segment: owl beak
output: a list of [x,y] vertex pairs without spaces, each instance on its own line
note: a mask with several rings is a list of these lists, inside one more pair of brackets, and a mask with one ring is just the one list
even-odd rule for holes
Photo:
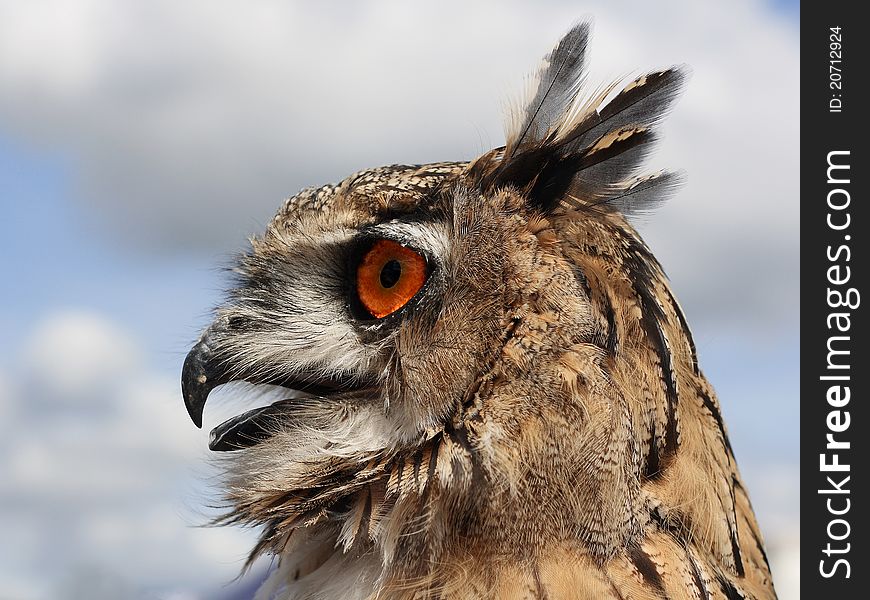
[[[329,375],[323,374],[321,369],[314,369],[312,373],[297,372],[291,377],[265,377],[264,373],[270,370],[251,368],[245,372],[228,364],[226,357],[216,354],[217,341],[225,342],[231,333],[223,321],[219,320],[209,327],[189,352],[183,364],[181,381],[182,393],[186,408],[191,419],[198,428],[202,428],[204,407],[211,391],[221,385],[235,381],[245,381],[255,384],[268,384],[281,386],[293,391],[315,396],[326,396],[337,393],[352,392],[372,387],[374,383],[370,378],[337,373]],[[240,423],[253,420],[244,418]],[[286,406],[280,410],[286,412]]]
[[202,428],[203,412],[210,391],[219,386],[232,380],[227,372],[215,358],[209,344],[210,338],[213,334],[212,328],[209,328],[187,355],[183,365],[181,382],[183,398],[190,418],[198,428]]

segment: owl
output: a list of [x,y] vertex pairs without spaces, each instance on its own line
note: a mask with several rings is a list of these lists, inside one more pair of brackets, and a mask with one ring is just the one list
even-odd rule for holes
[[306,189],[286,201],[235,268],[235,284],[183,364],[182,389],[188,413],[198,427],[210,391],[233,380],[282,387],[281,400],[237,415],[213,429],[208,446],[226,459],[224,524],[257,525],[262,533],[250,556],[272,555],[276,564],[257,596],[261,599],[775,599],[761,534],[735,462],[716,396],[701,371],[687,321],[657,260],[627,219],[660,203],[679,182],[676,173],[641,170],[660,123],[686,78],[682,68],[654,71],[630,81],[594,88],[586,84],[584,66],[589,26],[580,22],[546,55],[524,106],[509,116],[505,144],[469,162],[387,166],[359,172],[336,184]]

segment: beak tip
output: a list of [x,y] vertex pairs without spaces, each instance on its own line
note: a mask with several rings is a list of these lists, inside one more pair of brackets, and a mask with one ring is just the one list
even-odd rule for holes
[[182,370],[181,384],[183,397],[188,414],[197,428],[202,428],[204,407],[209,393],[218,383],[209,380],[207,367],[209,355],[209,348],[205,343],[201,342],[194,346],[185,359]]
[[203,425],[203,421],[202,410],[196,411],[196,409],[189,405],[187,407],[188,413],[192,421],[197,428],[201,429]]

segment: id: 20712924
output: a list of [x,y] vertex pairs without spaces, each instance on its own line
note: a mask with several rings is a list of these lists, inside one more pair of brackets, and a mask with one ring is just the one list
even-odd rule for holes
[[830,113],[838,113],[842,111],[843,103],[842,93],[843,85],[843,58],[842,27],[838,26],[830,27],[829,42],[829,87],[831,91],[831,95],[828,108]]

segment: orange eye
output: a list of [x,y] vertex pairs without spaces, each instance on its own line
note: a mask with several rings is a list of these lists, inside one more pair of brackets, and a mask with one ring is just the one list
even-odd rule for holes
[[371,315],[377,318],[382,318],[401,308],[420,290],[427,278],[427,267],[425,259],[418,253],[390,240],[378,240],[367,252],[357,269],[357,291],[360,302]]

